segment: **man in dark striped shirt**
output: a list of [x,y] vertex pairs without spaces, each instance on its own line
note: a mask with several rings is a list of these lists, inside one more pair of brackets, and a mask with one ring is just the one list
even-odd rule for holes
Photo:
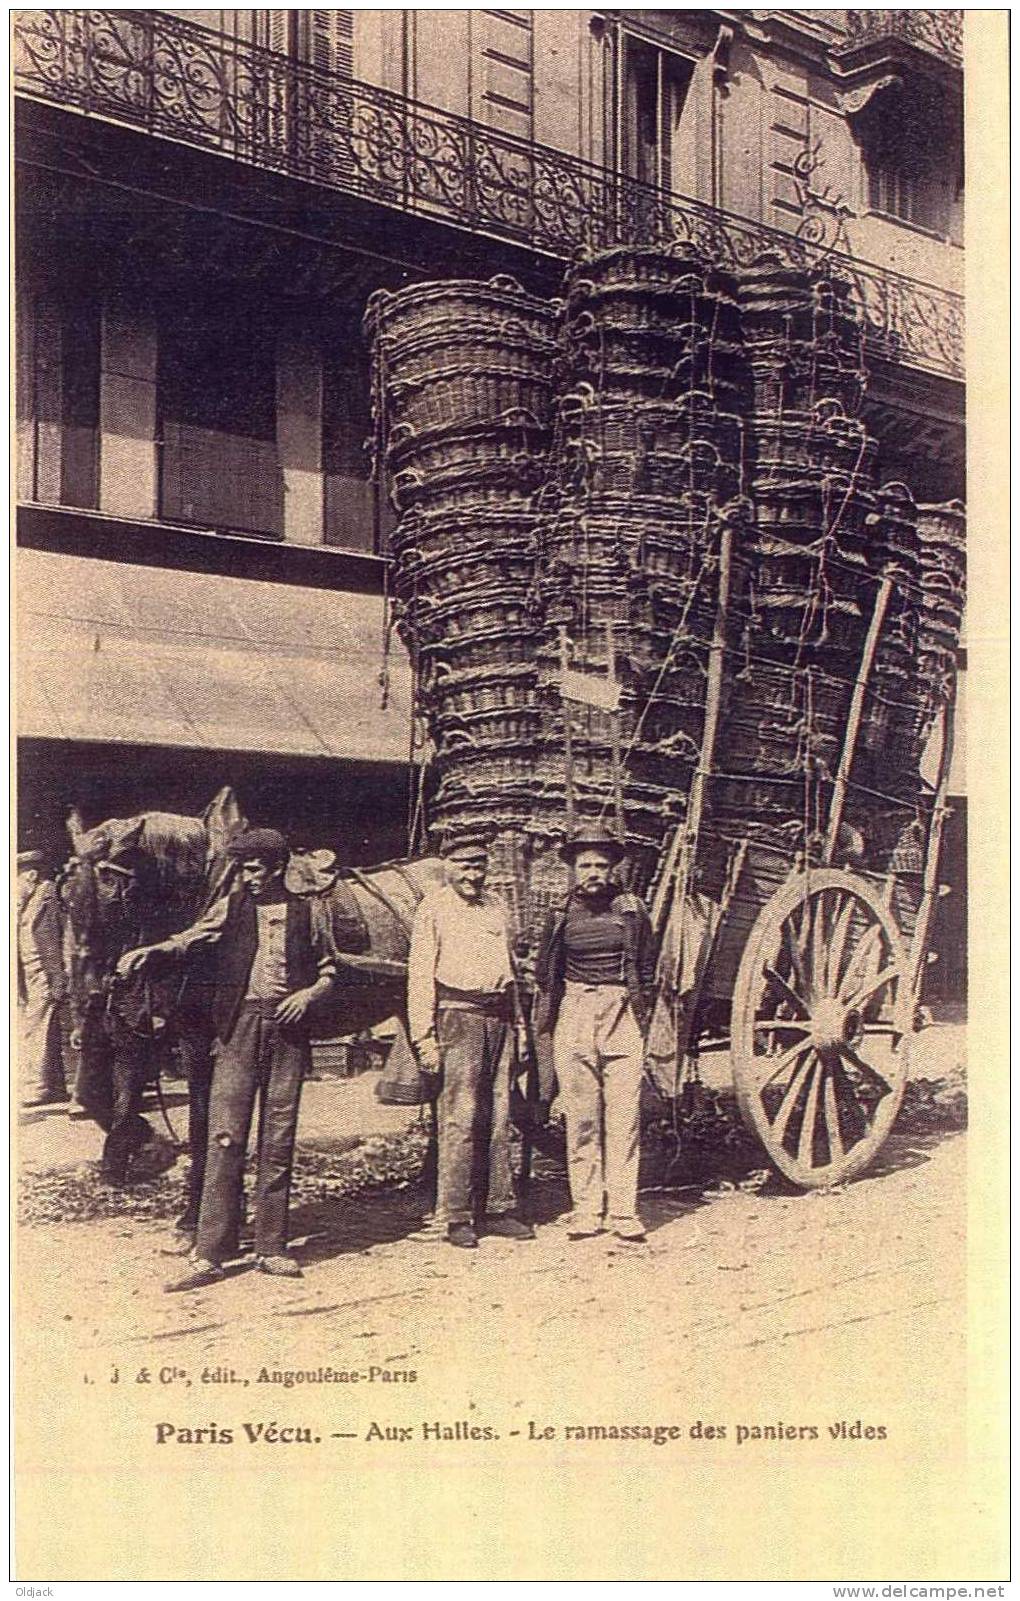
[[655,971],[654,939],[647,913],[638,896],[618,889],[611,872],[623,855],[622,845],[606,831],[595,827],[579,832],[563,846],[563,855],[574,864],[575,886],[562,910],[550,914],[536,961],[536,982],[540,993],[535,1025],[540,1041],[551,1038],[553,1059],[567,1126],[568,1170],[573,1207],[568,1229],[571,1239],[601,1233],[607,1225],[622,1239],[641,1241],[645,1234],[636,1210],[640,1135],[639,1102],[644,1043]]

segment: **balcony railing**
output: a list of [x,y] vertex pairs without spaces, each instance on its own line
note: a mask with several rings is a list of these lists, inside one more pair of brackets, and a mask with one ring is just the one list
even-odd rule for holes
[[902,9],[851,9],[846,12],[848,40],[844,48],[857,49],[863,45],[886,40],[902,41],[939,58],[958,69],[963,67],[963,12],[958,9]]
[[808,219],[800,237],[763,226],[372,86],[343,78],[156,11],[37,11],[15,14],[15,85],[18,92],[252,164],[567,259],[581,249],[623,242],[676,240],[727,266],[747,265],[767,251],[794,265],[815,266],[824,257],[829,270],[848,280],[864,319],[873,356],[957,378],[963,373],[963,306],[961,296],[830,250]]

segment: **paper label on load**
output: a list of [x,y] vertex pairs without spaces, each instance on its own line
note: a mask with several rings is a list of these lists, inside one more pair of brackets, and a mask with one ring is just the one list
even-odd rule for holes
[[618,711],[620,703],[620,685],[618,680],[565,668],[561,670],[561,694],[564,699],[578,702],[613,712]]

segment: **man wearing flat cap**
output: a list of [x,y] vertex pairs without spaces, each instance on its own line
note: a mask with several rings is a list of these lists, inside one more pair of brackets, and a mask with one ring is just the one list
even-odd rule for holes
[[195,1289],[222,1276],[222,1261],[237,1252],[244,1162],[256,1097],[261,1097],[255,1199],[255,1251],[260,1270],[277,1276],[300,1277],[302,1270],[286,1250],[288,1205],[301,1087],[310,1063],[308,1020],[312,1007],[330,992],[336,973],[336,956],[327,924],[315,900],[290,894],[283,883],[289,852],[283,836],[273,829],[249,829],[234,837],[228,852],[238,865],[237,883],[190,928],[160,944],[125,954],[117,968],[126,975],[155,955],[174,956],[205,946],[215,951],[213,1018],[218,1041],[211,1085],[206,1170],[190,1272],[167,1289]]
[[62,956],[62,928],[57,896],[43,851],[25,850],[17,853],[17,969],[19,1012],[19,1064],[22,1087],[22,1107],[30,1108],[67,1102],[61,1040],[60,1009],[66,997],[66,980]]
[[644,1044],[655,972],[654,936],[641,899],[614,884],[611,873],[625,853],[618,839],[596,824],[580,829],[563,845],[562,854],[574,867],[575,885],[562,909],[550,913],[536,958],[535,975],[538,997],[535,1019],[538,1050],[551,1052],[566,1120],[569,1183],[573,1207],[567,1231],[574,1240],[600,1233],[607,1227],[624,1240],[641,1241],[645,1234],[636,1209],[640,1142],[640,1093]]
[[408,1014],[410,1038],[422,1070],[441,1075],[438,1103],[438,1180],[436,1218],[453,1246],[476,1248],[479,1231],[520,1241],[534,1238],[534,1230],[518,1218],[509,1157],[509,1103],[517,996],[507,908],[485,885],[489,853],[485,834],[465,830],[447,836],[441,847],[446,866],[447,884],[423,898],[414,919],[408,963]]

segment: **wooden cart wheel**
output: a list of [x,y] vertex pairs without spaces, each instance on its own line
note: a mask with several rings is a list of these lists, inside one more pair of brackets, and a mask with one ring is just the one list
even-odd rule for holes
[[907,956],[891,913],[870,884],[841,869],[816,869],[798,876],[783,886],[764,907],[752,929],[736,977],[731,1025],[733,1073],[740,1110],[781,1172],[802,1187],[820,1187],[844,1181],[869,1163],[887,1136],[903,1099],[913,1012]]

